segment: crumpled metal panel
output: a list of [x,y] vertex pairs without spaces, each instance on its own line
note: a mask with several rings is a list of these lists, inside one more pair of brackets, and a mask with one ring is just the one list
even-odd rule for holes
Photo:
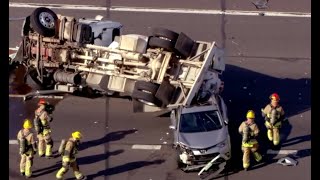
[[284,166],[296,166],[298,162],[298,161],[295,160],[289,157],[285,157],[280,159],[279,159],[277,163],[278,164],[280,164]]

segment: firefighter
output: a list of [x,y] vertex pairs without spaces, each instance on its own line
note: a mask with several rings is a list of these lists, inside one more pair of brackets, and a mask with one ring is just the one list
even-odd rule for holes
[[252,152],[254,157],[257,162],[259,162],[262,160],[262,156],[257,152],[258,148],[258,142],[256,139],[259,133],[259,129],[257,125],[254,121],[255,117],[255,115],[254,111],[250,110],[247,113],[246,117],[247,119],[246,121],[242,122],[239,128],[239,132],[242,136],[242,141],[243,161],[243,167],[246,171],[250,165],[250,152]]
[[38,141],[38,153],[41,158],[45,155],[46,158],[50,158],[52,157],[52,153],[53,141],[51,137],[51,132],[50,123],[53,119],[51,114],[48,113],[46,109],[46,105],[48,104],[44,99],[40,99],[38,103],[38,107],[35,112],[35,117],[34,121],[35,129],[37,133]]
[[262,108],[262,115],[265,119],[265,125],[267,129],[267,135],[269,140],[272,141],[275,146],[277,146],[280,142],[280,135],[279,130],[281,127],[283,119],[284,121],[284,116],[285,114],[283,109],[279,104],[280,98],[278,94],[277,93],[273,93],[269,97],[271,101],[263,110]]
[[26,177],[27,178],[31,177],[32,173],[31,169],[33,162],[33,156],[36,152],[36,146],[33,133],[31,130],[32,126],[32,122],[28,119],[25,119],[24,123],[23,124],[23,129],[20,130],[17,135],[17,138],[19,146],[19,153],[21,156],[20,167],[20,171],[21,175]]
[[[78,180],[82,180],[86,179],[86,176],[85,176],[81,173],[78,165],[76,159],[76,155],[78,152],[78,146],[79,146],[82,135],[79,131],[74,131],[76,132],[73,132],[71,136],[72,136],[66,143],[65,145],[59,145],[62,146],[66,146],[62,149],[65,149],[61,152],[62,158],[62,165],[61,169],[57,172],[56,177],[58,179],[63,179],[64,174],[69,170],[70,166],[72,167],[74,174],[74,175]],[[61,148],[62,147],[58,148],[61,149]]]

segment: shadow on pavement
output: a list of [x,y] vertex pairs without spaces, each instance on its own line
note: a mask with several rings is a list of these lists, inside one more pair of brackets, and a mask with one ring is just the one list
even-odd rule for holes
[[136,132],[138,130],[122,130],[124,131],[120,131],[112,132],[107,134],[103,137],[99,139],[83,142],[80,144],[79,149],[80,151],[91,147],[96,146],[107,143],[111,141],[116,141],[121,139],[125,137],[126,135],[131,134]]
[[111,156],[114,156],[120,154],[124,152],[124,150],[120,149],[122,150],[111,151],[113,152],[108,152],[101,154],[94,155],[83,157],[77,158],[77,161],[79,165],[90,164],[92,164],[100,161],[105,160]]
[[153,161],[139,161],[127,163],[122,165],[110,168],[109,168],[105,170],[100,171],[95,174],[92,174],[87,176],[88,180],[90,180],[100,176],[107,176],[121,173],[129,171],[140,168],[147,166],[158,164],[161,164],[165,162],[165,160],[155,160]]
[[300,143],[307,141],[311,141],[311,135],[303,135],[305,136],[300,136],[289,139],[283,142],[285,143],[282,144],[282,148],[283,147],[289,146]]
[[37,177],[48,174],[55,172],[57,172],[62,166],[61,161],[57,161],[55,165],[51,166],[45,168],[39,169],[33,171],[33,177]]
[[[271,148],[270,142],[267,138],[267,131],[264,125],[264,120],[261,115],[261,108],[264,108],[269,102],[269,95],[277,91],[281,98],[280,105],[284,108],[285,114],[289,121],[284,122],[281,130],[280,131],[282,143],[286,146],[292,145],[293,141],[297,143],[308,140],[309,137],[300,138],[300,141],[295,139],[287,140],[287,138],[291,132],[292,128],[290,122],[290,117],[300,113],[311,109],[311,79],[309,78],[296,79],[280,78],[273,77],[246,69],[232,65],[226,65],[226,70],[221,78],[225,83],[225,87],[222,95],[228,107],[229,123],[229,131],[231,139],[232,149],[232,158],[230,161],[230,167],[228,168],[230,172],[236,172],[242,170],[242,165],[241,136],[238,132],[238,128],[242,121],[246,120],[246,114],[249,109],[255,110],[256,116],[256,122],[260,130],[260,133],[258,138],[260,147],[259,150],[264,155],[270,147]],[[273,156],[265,156],[264,159],[267,163],[272,163]],[[271,147],[274,149],[279,149],[279,147]]]

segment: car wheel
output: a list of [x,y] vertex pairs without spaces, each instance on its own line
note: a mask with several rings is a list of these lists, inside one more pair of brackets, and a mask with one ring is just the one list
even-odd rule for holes
[[53,11],[47,8],[41,7],[34,10],[30,17],[30,22],[32,27],[36,32],[45,37],[51,37],[55,35],[55,31],[58,17],[57,16]]

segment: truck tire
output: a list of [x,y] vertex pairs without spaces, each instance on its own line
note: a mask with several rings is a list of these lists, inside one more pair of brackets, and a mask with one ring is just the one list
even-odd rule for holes
[[135,90],[146,91],[147,91],[154,95],[154,93],[155,95],[159,87],[159,85],[157,84],[152,83],[143,81],[137,81],[135,84]]
[[132,94],[132,98],[137,100],[141,102],[142,103],[152,106],[160,106],[160,103],[159,100],[154,96],[155,95],[148,92],[144,91],[140,91],[135,89]]
[[174,52],[174,48],[175,42],[172,42],[168,40],[162,39],[158,37],[150,37],[148,44],[149,44],[149,47],[160,48],[162,48],[168,51],[173,52]]
[[164,28],[158,27],[157,28],[153,28],[152,31],[152,35],[156,37],[163,37],[171,40],[172,41],[176,42],[178,38],[179,34],[175,32]]
[[30,17],[30,22],[32,27],[36,32],[45,37],[51,37],[55,35],[55,31],[58,17],[57,16],[53,11],[47,8],[41,7],[34,10]]

